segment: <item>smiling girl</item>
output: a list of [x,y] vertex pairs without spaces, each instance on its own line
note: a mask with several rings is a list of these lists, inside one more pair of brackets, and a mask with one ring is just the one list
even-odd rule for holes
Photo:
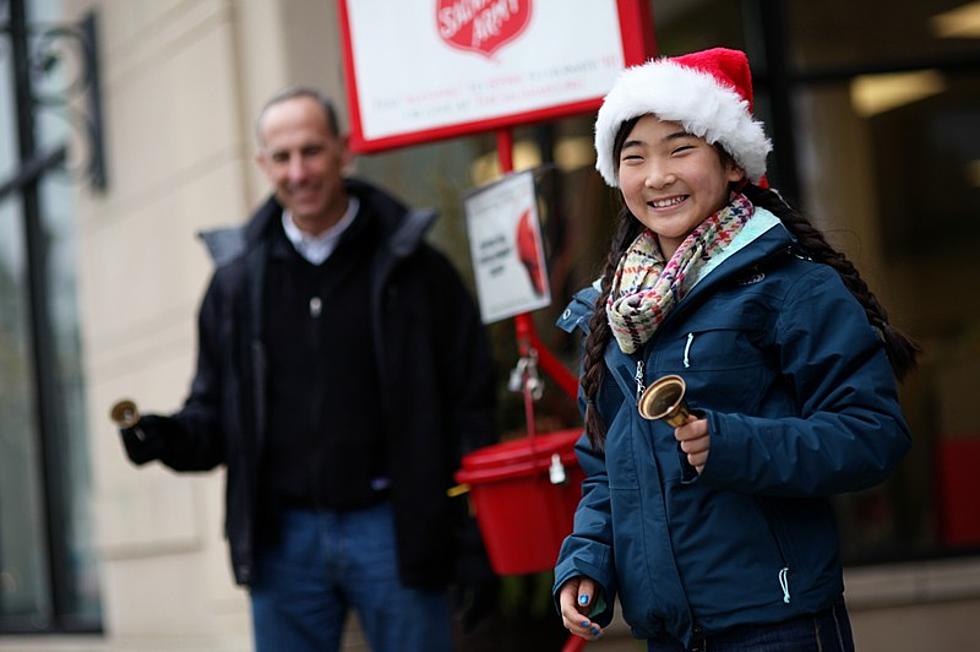
[[[669,59],[657,59],[624,72],[602,104],[596,125],[597,168],[609,185],[620,189],[625,204],[601,278],[574,298],[558,324],[568,331],[579,328],[586,334],[581,386],[587,432],[576,449],[586,476],[572,534],[565,540],[556,567],[555,596],[567,629],[586,638],[597,638],[610,620],[615,596],[635,636],[648,640],[649,650],[853,650],[830,495],[867,488],[885,479],[911,445],[897,398],[896,381],[914,366],[916,347],[889,324],[886,314],[851,263],[765,184],[765,164],[771,145],[752,113],[751,77],[745,54],[716,48]],[[692,416],[679,428],[640,417],[636,401],[648,384],[668,373],[682,376]]]

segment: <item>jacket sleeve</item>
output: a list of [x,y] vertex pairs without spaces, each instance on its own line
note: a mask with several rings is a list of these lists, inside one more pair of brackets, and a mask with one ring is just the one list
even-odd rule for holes
[[616,591],[609,489],[604,454],[594,449],[584,433],[575,446],[576,454],[585,476],[582,486],[582,496],[574,517],[573,531],[563,542],[556,565],[553,598],[557,609],[559,591],[564,582],[576,576],[588,576],[602,588],[595,603],[598,610],[590,614],[590,618],[604,627],[612,620],[614,599]]
[[222,313],[221,298],[216,274],[209,286],[199,312],[198,321],[198,351],[196,369],[188,397],[182,409],[173,415],[176,426],[163,443],[160,461],[176,471],[202,471],[209,470],[224,462],[223,438],[221,431],[221,360],[219,352]]
[[768,418],[706,411],[711,439],[709,457],[699,481],[716,488],[751,493],[793,496],[819,496],[865,489],[884,480],[910,447],[910,436],[898,400],[896,382],[882,342],[868,322],[863,309],[833,270],[821,264],[798,280],[789,291],[775,324],[774,343],[782,379],[789,383],[799,408],[796,417]]
[[[605,627],[612,619],[614,599],[617,591],[614,557],[609,485],[604,452],[593,449],[586,433],[576,443],[576,455],[585,478],[582,484],[582,495],[575,514],[572,533],[563,542],[556,564],[553,597],[556,608],[560,613],[559,590],[566,581],[577,576],[590,577],[601,589],[589,615],[592,620]],[[597,290],[589,288],[576,294],[557,322],[557,326],[569,333],[579,330],[587,336],[594,304],[598,296]],[[585,414],[585,400],[580,387],[578,400],[580,412]],[[613,383],[605,383],[609,391],[617,391]],[[616,405],[621,397],[617,396],[611,403]],[[612,415],[604,414],[608,424]]]
[[440,325],[435,334],[438,338],[435,348],[439,356],[439,365],[449,413],[449,427],[454,434],[457,448],[454,455],[456,463],[465,453],[496,442],[496,430],[494,420],[496,404],[496,379],[494,362],[487,333],[471,296],[450,262],[438,252],[432,251],[434,258],[432,278],[438,280],[438,285],[443,293],[437,304]]

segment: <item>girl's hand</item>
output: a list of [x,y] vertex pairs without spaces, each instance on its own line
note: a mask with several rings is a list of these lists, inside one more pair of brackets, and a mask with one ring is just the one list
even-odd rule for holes
[[681,450],[687,454],[688,463],[695,468],[700,475],[709,456],[710,442],[710,435],[708,431],[708,424],[706,419],[699,419],[691,415],[687,423],[675,429],[675,437],[680,444]]
[[592,579],[584,576],[576,576],[564,582],[559,591],[559,603],[564,626],[572,633],[587,640],[595,640],[603,634],[603,629],[586,617],[595,599],[596,585]]

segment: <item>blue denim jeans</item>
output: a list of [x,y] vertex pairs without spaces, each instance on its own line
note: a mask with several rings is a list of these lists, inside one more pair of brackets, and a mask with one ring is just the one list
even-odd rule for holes
[[735,627],[718,633],[697,637],[689,649],[675,640],[648,640],[648,652],[854,652],[854,645],[848,615],[842,598],[831,607],[816,614],[796,618],[785,622],[766,625],[748,625]]
[[393,518],[390,506],[386,503],[366,509],[348,512],[288,510],[281,517],[279,543],[259,551],[256,580],[250,591],[256,652],[333,652],[338,651],[347,611],[352,608],[358,617],[370,647],[374,652],[417,651],[449,652],[452,648],[451,616],[447,592],[412,589],[402,585],[398,577]]

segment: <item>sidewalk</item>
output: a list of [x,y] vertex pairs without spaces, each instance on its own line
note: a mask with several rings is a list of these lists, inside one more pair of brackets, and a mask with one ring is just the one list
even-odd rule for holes
[[[252,643],[250,635],[235,637],[160,635],[141,637],[132,636],[126,637],[106,635],[67,636],[47,635],[32,635],[28,636],[0,636],[0,652],[253,652]],[[645,643],[632,638],[629,629],[623,620],[617,603],[615,618],[601,640],[586,645],[585,652],[643,652],[646,648]],[[348,622],[345,634],[343,652],[371,652],[365,641],[355,618],[351,618]],[[468,648],[460,648],[457,652],[491,652],[491,646],[472,645]],[[552,652],[560,652],[562,646],[557,646]]]
[[[35,635],[31,636],[8,637],[0,636],[0,651],[5,652],[252,652],[251,639],[246,637],[240,639],[204,637],[190,637],[178,636],[166,637],[156,636],[152,637],[106,638],[97,635],[87,636],[57,636]],[[646,649],[645,644],[632,638],[627,627],[620,621],[614,622],[601,640],[586,645],[585,652],[642,652]],[[371,652],[355,626],[349,628],[343,652]],[[457,652],[470,652],[463,648]],[[553,651],[560,652],[560,647]]]

